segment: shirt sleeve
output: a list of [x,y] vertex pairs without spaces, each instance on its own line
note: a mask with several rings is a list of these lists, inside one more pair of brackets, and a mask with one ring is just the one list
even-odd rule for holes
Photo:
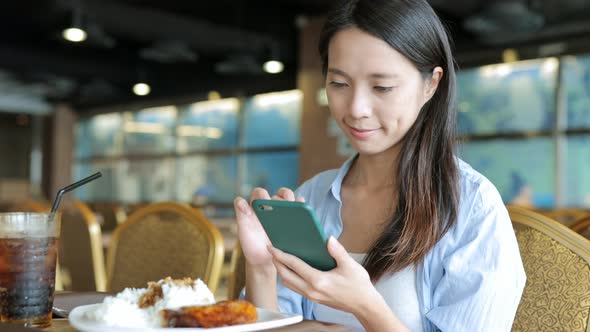
[[[278,279],[277,286],[277,292],[279,308],[279,311],[283,313],[298,314],[302,315],[304,319],[312,319],[310,310],[309,301],[299,294],[289,289]],[[245,300],[246,288],[243,288],[240,293],[239,297],[241,300]]]
[[281,281],[279,276],[277,287],[278,300],[279,308],[280,312],[294,314],[298,314],[302,315],[306,319],[311,319],[311,317],[306,313],[304,300],[303,296],[287,288]]
[[474,204],[466,220],[458,221],[460,234],[448,237],[455,243],[448,243],[449,250],[441,255],[443,273],[437,284],[433,285],[431,307],[426,313],[426,318],[440,331],[510,331],[525,284],[526,278],[515,235],[509,215],[496,189],[489,183],[480,194],[479,204]]

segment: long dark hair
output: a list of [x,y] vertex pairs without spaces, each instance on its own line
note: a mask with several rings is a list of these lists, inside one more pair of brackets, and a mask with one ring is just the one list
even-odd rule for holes
[[420,262],[456,221],[459,197],[458,172],[455,158],[456,118],[455,98],[456,88],[455,65],[451,51],[450,40],[442,23],[426,0],[350,0],[340,2],[329,15],[320,36],[319,48],[325,74],[328,66],[328,49],[330,41],[337,32],[347,28],[355,27],[388,43],[391,47],[411,61],[424,77],[431,77],[435,67],[440,66],[443,70],[443,76],[434,95],[422,108],[415,122],[403,139],[398,168],[396,176],[399,184],[399,192],[397,206],[390,222],[381,236],[376,240],[363,263],[374,282],[386,273],[393,273],[413,264]]

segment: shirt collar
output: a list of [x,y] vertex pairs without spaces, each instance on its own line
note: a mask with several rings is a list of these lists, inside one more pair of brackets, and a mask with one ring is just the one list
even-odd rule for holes
[[350,168],[355,159],[357,158],[358,154],[354,154],[345,161],[342,165],[338,171],[337,175],[333,181],[330,187],[331,192],[335,199],[341,203],[341,189],[343,180]]

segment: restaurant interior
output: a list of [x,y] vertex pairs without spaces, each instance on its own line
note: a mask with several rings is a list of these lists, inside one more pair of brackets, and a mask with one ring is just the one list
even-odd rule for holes
[[[82,292],[117,292],[126,287],[144,287],[147,281],[167,277],[193,276],[203,279],[219,300],[236,298],[244,284],[244,261],[239,248],[233,201],[236,196],[248,197],[255,186],[274,192],[282,187],[294,188],[318,172],[337,167],[354,153],[329,113],[317,45],[322,19],[334,0],[228,0],[206,1],[172,0],[20,0],[0,3],[0,212],[48,212],[59,188],[99,171],[103,177],[68,194],[60,207],[62,220],[56,290]],[[525,289],[514,330],[553,330],[587,330],[590,316],[590,79],[590,0],[428,0],[449,28],[458,67],[458,155],[489,179],[498,189],[515,225],[529,285],[542,285]],[[570,329],[572,322],[543,320],[543,315],[567,311],[582,322],[582,329]],[[557,299],[563,303],[535,309],[538,303]],[[552,269],[562,269],[563,273],[544,273]],[[559,259],[564,254],[578,261]],[[550,251],[551,261],[542,260]]]

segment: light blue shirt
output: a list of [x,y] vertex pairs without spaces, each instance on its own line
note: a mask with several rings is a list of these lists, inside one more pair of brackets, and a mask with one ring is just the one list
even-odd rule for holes
[[[460,198],[457,222],[434,247],[417,267],[417,293],[425,331],[510,331],[525,284],[526,278],[512,224],[502,199],[493,184],[463,161],[457,159],[460,177]],[[340,194],[342,182],[354,158],[350,158],[338,169],[323,172],[306,181],[295,194],[302,197],[314,209],[326,235],[338,238],[342,231],[341,211],[342,203]],[[279,279],[278,290],[279,304],[281,312],[300,313],[307,319],[313,319],[313,302],[284,286]]]

